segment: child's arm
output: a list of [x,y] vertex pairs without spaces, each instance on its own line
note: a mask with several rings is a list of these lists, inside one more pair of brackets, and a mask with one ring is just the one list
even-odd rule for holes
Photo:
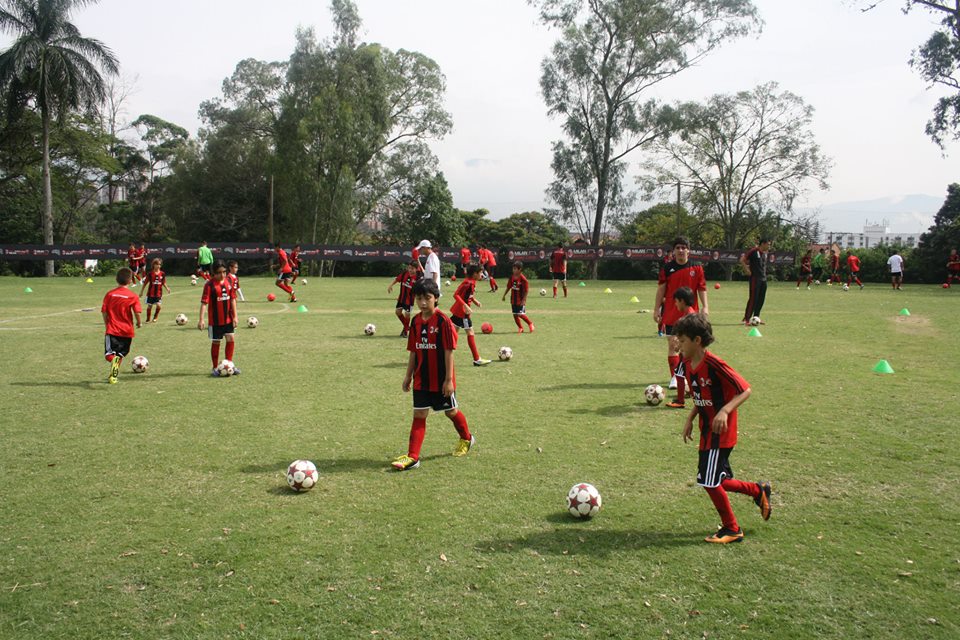
[[139,293],[139,297],[143,297],[144,292],[147,286],[147,282],[149,278],[149,273],[148,275],[144,277],[141,281],[141,290]]
[[460,295],[454,294],[455,301],[460,303],[464,308],[464,313],[465,317],[469,317],[471,314],[471,310],[467,301],[464,301]]
[[735,410],[749,398],[751,394],[751,388],[747,387],[745,390],[733,398],[720,409],[716,414],[712,422],[712,430],[716,433],[724,433],[727,429],[727,419],[730,413]]
[[454,363],[453,350],[449,349],[444,349],[444,356],[445,366],[446,372],[446,376],[444,380],[442,389],[444,397],[450,397],[454,392],[454,385],[453,381],[454,371]]
[[653,313],[653,317],[656,324],[660,324],[662,318],[660,309],[662,307],[665,295],[666,283],[658,285],[656,293]]
[[415,353],[411,351],[409,355],[407,367],[402,385],[402,390],[405,392],[409,392],[416,361]]
[[392,293],[393,285],[399,282],[401,276],[399,275],[395,277],[395,278],[388,287],[387,291],[388,293]]
[[698,291],[698,295],[700,303],[700,312],[704,314],[705,316],[709,316],[709,312],[707,292],[705,289]]
[[476,305],[478,309],[479,308],[482,308],[482,305],[479,299],[478,299],[473,295],[471,295],[470,299],[468,302]]
[[698,411],[696,406],[694,406],[686,418],[683,431],[682,430],[683,442],[685,443],[693,440],[692,434],[693,426],[693,418],[697,415]]
[[135,308],[131,308],[132,312],[135,319],[136,324],[136,328],[141,328],[141,312],[135,309]]
[[198,329],[203,330],[205,327],[205,314],[207,306],[207,303],[201,302],[199,314]]
[[234,296],[231,300],[232,323],[234,328],[236,328],[238,323],[238,316],[236,306],[237,302]]

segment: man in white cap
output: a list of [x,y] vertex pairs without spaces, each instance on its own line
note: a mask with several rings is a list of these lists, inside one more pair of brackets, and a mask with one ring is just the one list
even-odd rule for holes
[[441,286],[440,279],[440,263],[438,255],[433,250],[430,240],[423,239],[419,244],[417,248],[421,255],[426,255],[426,262],[424,266],[424,278],[428,280],[432,279],[439,287]]

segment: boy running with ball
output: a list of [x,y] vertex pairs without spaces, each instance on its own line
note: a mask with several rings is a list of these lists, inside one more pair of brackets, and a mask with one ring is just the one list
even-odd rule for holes
[[466,455],[476,441],[470,432],[464,414],[459,411],[455,395],[456,388],[453,353],[457,343],[456,329],[450,319],[436,308],[440,293],[436,282],[422,278],[413,286],[413,293],[420,313],[412,319],[407,345],[407,349],[410,353],[402,387],[404,393],[413,388],[413,420],[409,437],[408,452],[392,461],[392,466],[399,471],[419,468],[421,449],[425,434],[426,419],[431,411],[443,411],[452,422],[460,438],[452,455],[458,457]]
[[500,300],[504,301],[508,291],[511,295],[512,312],[515,322],[518,327],[518,333],[523,333],[523,328],[521,320],[527,323],[530,334],[535,331],[535,326],[525,313],[525,305],[529,289],[529,283],[526,277],[522,273],[523,264],[517,260],[512,267],[512,274],[508,281],[507,289]]
[[108,292],[102,301],[101,312],[105,327],[105,359],[111,363],[111,371],[108,381],[111,385],[117,383],[120,365],[129,352],[134,334],[133,320],[135,319],[137,329],[141,327],[141,308],[139,296],[127,288],[134,278],[131,268],[121,268],[116,275],[117,287]]
[[454,295],[454,304],[451,308],[451,319],[459,334],[460,327],[464,329],[467,335],[468,343],[473,359],[474,366],[483,366],[490,363],[490,359],[481,359],[476,343],[471,314],[472,316],[471,304],[476,304],[478,308],[482,308],[482,304],[475,297],[477,281],[479,277],[480,269],[478,265],[471,264],[466,267],[466,277],[458,287]]
[[759,508],[763,519],[768,520],[771,513],[770,499],[771,487],[768,482],[755,483],[736,480],[729,463],[729,457],[737,442],[737,408],[751,396],[751,389],[745,380],[725,362],[705,349],[714,341],[711,324],[702,314],[690,314],[677,321],[673,333],[678,339],[683,360],[683,369],[693,398],[694,408],[686,418],[682,435],[684,442],[692,441],[693,419],[699,415],[699,461],[697,484],[705,488],[721,518],[722,524],[720,530],[704,539],[708,543],[723,544],[741,542],[744,536],[735,516],[727,494],[730,490],[750,496]]

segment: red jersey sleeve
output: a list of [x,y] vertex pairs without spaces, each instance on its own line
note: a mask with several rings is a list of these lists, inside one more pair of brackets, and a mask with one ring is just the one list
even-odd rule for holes
[[210,295],[212,280],[206,282],[203,289],[201,299],[202,304],[210,304]]

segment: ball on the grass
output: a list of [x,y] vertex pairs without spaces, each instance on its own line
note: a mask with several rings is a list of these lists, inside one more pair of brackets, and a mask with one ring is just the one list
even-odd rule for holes
[[602,506],[602,499],[598,491],[593,485],[586,483],[578,483],[573,486],[568,493],[567,498],[567,510],[573,517],[583,519],[588,519],[598,514]]
[[197,286],[198,282],[197,278],[195,277],[191,279],[191,286]]
[[134,357],[131,363],[131,368],[134,373],[145,373],[149,367],[149,361],[145,356],[139,355]]
[[539,291],[539,295],[542,296],[546,296],[547,294],[547,292],[545,288],[541,288]]
[[369,336],[370,336],[374,335],[376,331],[376,327],[374,324],[370,323],[364,327],[364,333]]
[[255,328],[258,326],[259,322],[258,318],[254,316],[250,316],[247,320],[247,324],[248,328]]
[[224,359],[219,364],[217,367],[217,371],[220,377],[229,377],[233,375],[235,371],[235,367],[232,361]]
[[175,322],[178,326],[182,326],[186,324],[188,320],[188,318],[185,314],[181,313],[175,317]]
[[308,491],[316,485],[318,478],[318,472],[314,463],[308,460],[297,460],[290,464],[287,470],[286,479],[289,487],[295,491],[300,492]]
[[657,384],[652,384],[647,386],[644,392],[644,396],[647,403],[652,406],[658,406],[664,399],[665,393],[662,387]]
[[818,286],[822,283],[819,280],[815,280],[814,283],[817,287]]
[[946,289],[950,288],[950,284],[948,283],[943,283],[942,286],[942,288]]
[[452,282],[449,280],[448,279],[445,283],[445,286],[451,286]]
[[844,291],[848,291],[849,289],[849,285],[845,283],[844,283],[842,287],[843,292]]
[[307,279],[301,279],[301,285],[306,285],[308,284]]
[[761,320],[759,316],[752,316],[749,320],[749,324],[752,326],[758,326],[761,324]]
[[275,294],[271,293],[270,292],[267,296],[267,300],[271,302],[274,301],[275,301],[276,297]]
[[513,357],[513,352],[511,348],[507,346],[502,346],[498,351],[498,359],[502,361],[508,361]]
[[715,283],[714,285],[714,289],[717,290],[719,290],[721,287],[720,283]]
[[481,332],[484,334],[491,334],[493,331],[493,327],[491,323],[486,322],[481,325]]

